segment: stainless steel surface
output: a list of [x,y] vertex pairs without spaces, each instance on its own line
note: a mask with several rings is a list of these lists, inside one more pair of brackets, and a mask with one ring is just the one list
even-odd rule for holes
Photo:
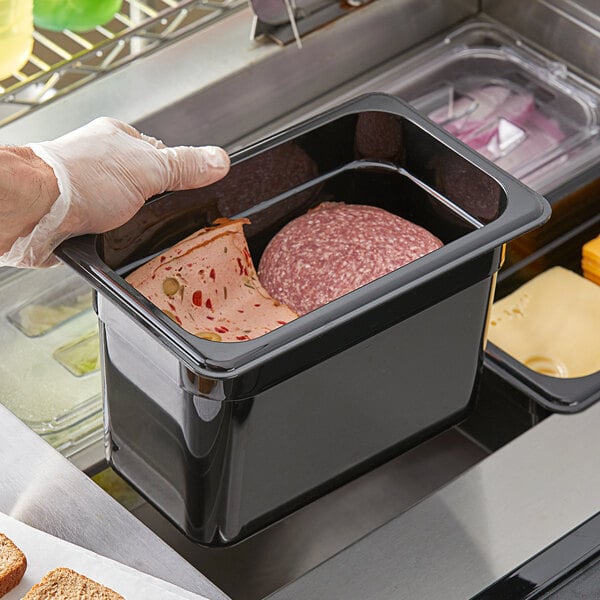
[[359,539],[409,508],[484,458],[487,453],[456,430],[450,430],[408,452],[337,490],[315,501],[265,530],[234,546],[223,549],[204,548],[190,542],[159,514],[147,504],[134,511],[136,515],[212,581],[218,585],[235,600],[258,600],[299,577]]
[[578,415],[552,416],[487,458],[445,487],[279,592],[269,596],[270,600],[285,600],[294,598],[338,600],[352,598],[375,600],[427,599],[462,600],[469,598],[525,561],[600,510],[600,472],[598,468],[600,417],[600,403]]
[[[289,113],[361,73],[365,72],[422,40],[466,18],[476,10],[476,2],[438,1],[423,3],[418,0],[378,0],[325,27],[304,37],[302,51],[290,45],[284,48],[269,46],[270,54],[261,61],[248,63],[240,72],[233,73],[218,84],[207,87],[147,118],[136,120],[136,126],[168,142],[197,144],[206,139],[211,139],[230,147],[242,137],[254,133],[254,139],[264,136],[270,122]],[[241,18],[241,14],[227,20],[228,25]],[[208,30],[217,32],[217,26]]]
[[[381,92],[403,97],[403,93],[413,85],[422,72],[422,56],[434,46],[451,39],[457,32],[455,28],[438,35],[392,59],[347,81],[333,90],[323,94],[284,116],[269,123],[269,132],[273,133],[359,95],[374,92]],[[543,168],[533,172],[523,180],[530,187],[543,194],[553,191],[560,185],[593,168],[598,161],[598,146],[596,137],[591,136],[589,140],[569,153],[568,160],[563,165],[557,164],[554,169]],[[459,26],[485,27],[491,24],[498,26],[485,15],[479,15]],[[234,148],[243,147],[257,140],[254,132],[236,141]],[[581,86],[591,92],[591,96],[597,96],[598,90],[578,77],[574,77]],[[514,34],[516,46],[525,42],[525,36]],[[566,82],[566,72],[560,71],[560,77]]]
[[104,114],[134,123],[146,132],[174,144],[218,143],[228,145],[361,73],[370,69],[429,37],[476,13],[478,8],[477,0],[437,0],[425,3],[418,0],[377,0],[322,29],[305,36],[302,51],[291,45],[283,48],[270,44],[257,44],[247,40],[252,14],[249,8],[157,51],[132,62],[1,128],[0,139],[2,143],[19,144],[56,137],[100,115]]
[[77,468],[84,472],[93,471],[100,465],[104,465],[104,444],[102,439],[100,439],[83,448],[67,458]]
[[596,79],[596,83],[600,82],[600,17],[600,3],[596,0],[530,0],[526,2],[519,0],[482,0],[482,8],[485,13],[507,25],[533,42],[547,53],[553,54],[559,63],[566,61],[577,68],[588,77]]
[[251,5],[255,14],[255,18],[251,30],[251,39],[259,39],[262,35],[279,44],[284,45],[295,41],[298,47],[302,47],[301,37],[310,32],[325,26],[338,18],[347,16],[350,11],[374,0],[354,0],[350,2],[337,0],[251,0]]
[[325,4],[337,3],[339,0],[290,0],[260,0],[250,0],[250,3],[256,16],[264,23],[270,25],[280,25],[288,22],[289,18],[288,3],[292,10],[295,10],[300,17],[314,9],[314,7],[320,8]]
[[190,591],[204,595],[213,600],[226,600],[227,596],[170,548],[80,471],[23,424],[4,407],[0,405],[0,420],[1,434],[0,470],[2,477],[0,488],[0,511],[41,530],[180,586]]

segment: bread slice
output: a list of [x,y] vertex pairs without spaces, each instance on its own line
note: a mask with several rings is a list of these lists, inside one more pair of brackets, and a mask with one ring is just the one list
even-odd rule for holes
[[0,597],[6,594],[19,584],[24,574],[27,567],[27,562],[24,553],[5,535],[0,532]]
[[111,589],[96,582],[68,568],[61,567],[53,570],[46,574],[42,580],[31,588],[25,596],[22,600],[125,600],[122,596]]

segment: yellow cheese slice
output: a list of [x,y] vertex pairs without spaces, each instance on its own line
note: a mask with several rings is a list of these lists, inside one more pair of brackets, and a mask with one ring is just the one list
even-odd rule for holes
[[593,273],[600,274],[600,261],[588,259],[587,257],[582,257],[582,269],[589,271]]
[[519,361],[535,371],[555,377],[578,377],[588,375],[600,370],[600,286],[562,267],[554,267],[534,278],[506,297],[494,303],[491,312],[489,332],[489,340]]
[[595,284],[600,285],[600,273],[596,272],[592,272],[586,271],[584,274],[585,278],[589,280]]
[[584,277],[596,283],[600,283],[600,235],[596,238],[591,240],[584,245],[582,249],[582,268]]
[[600,260],[600,235],[585,244],[582,249],[583,256],[591,259]]

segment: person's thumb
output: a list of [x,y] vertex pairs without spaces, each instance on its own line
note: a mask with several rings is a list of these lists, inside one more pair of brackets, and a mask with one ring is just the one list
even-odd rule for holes
[[164,190],[173,191],[201,187],[211,184],[225,176],[229,170],[230,162],[228,154],[221,148],[214,146],[194,147],[181,146],[163,148],[157,151],[166,159],[167,179]]

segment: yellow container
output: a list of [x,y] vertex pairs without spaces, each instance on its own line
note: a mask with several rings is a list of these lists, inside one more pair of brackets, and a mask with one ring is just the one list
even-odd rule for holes
[[33,45],[33,0],[0,0],[0,80],[10,76],[25,65],[32,51]]

